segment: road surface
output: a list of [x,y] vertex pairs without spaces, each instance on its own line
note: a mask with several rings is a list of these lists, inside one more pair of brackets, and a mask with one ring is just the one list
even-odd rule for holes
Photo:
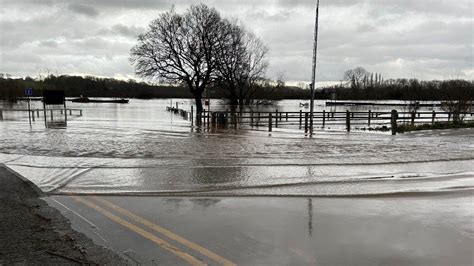
[[398,265],[403,264],[432,265],[472,265],[473,235],[472,195],[468,195],[401,198],[394,197],[358,199],[294,198],[201,198],[110,196],[51,196],[44,199],[51,205],[57,208],[71,220],[73,228],[86,234],[99,244],[110,248],[137,264],[154,265],[231,265],[235,264],[244,265]]

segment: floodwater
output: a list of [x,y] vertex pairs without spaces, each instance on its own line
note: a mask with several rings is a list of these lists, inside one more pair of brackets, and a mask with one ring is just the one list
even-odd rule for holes
[[[45,129],[42,117],[37,118],[30,130],[27,113],[4,112],[4,120],[0,122],[0,161],[37,185],[44,191],[53,194],[79,193],[83,194],[158,195],[239,195],[334,196],[419,195],[425,193],[453,193],[472,192],[474,185],[474,133],[473,129],[426,131],[392,136],[388,133],[357,131],[349,133],[338,127],[317,131],[311,139],[296,127],[284,127],[275,129],[270,134],[265,127],[258,128],[225,129],[208,131],[191,126],[190,122],[177,115],[166,112],[165,107],[178,102],[181,108],[190,109],[191,100],[131,100],[130,104],[68,103],[68,108],[83,108],[83,116],[69,116],[68,127],[61,129]],[[265,107],[260,110],[300,111],[299,101],[281,101],[277,106]],[[3,103],[3,109],[26,108],[26,103],[11,104]],[[211,105],[212,110],[227,108],[215,100]],[[321,101],[316,106],[317,110],[332,110]],[[386,111],[388,107],[371,107],[372,110]],[[333,107],[332,111],[345,111],[347,107]],[[349,107],[355,110],[365,110],[370,107]],[[40,108],[40,102],[33,102],[33,108]]]

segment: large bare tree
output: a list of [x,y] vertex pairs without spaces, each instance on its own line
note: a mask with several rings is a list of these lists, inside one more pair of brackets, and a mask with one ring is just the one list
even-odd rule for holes
[[218,68],[219,85],[227,90],[232,105],[243,105],[245,100],[251,97],[256,85],[264,77],[268,64],[266,57],[268,49],[258,37],[236,21],[226,21],[226,27],[227,37],[218,50]]
[[202,102],[202,94],[215,77],[218,64],[217,55],[221,53],[217,51],[228,36],[226,20],[222,19],[218,11],[203,4],[191,6],[184,14],[178,14],[172,9],[151,22],[146,32],[138,37],[138,43],[131,50],[130,62],[134,65],[137,75],[146,78],[166,81],[172,83],[186,85],[195,98],[198,116],[203,111]]
[[242,106],[247,99],[251,97],[255,87],[260,80],[264,77],[268,64],[266,57],[268,49],[258,37],[236,21],[233,22],[227,21],[227,28],[228,36],[222,44],[222,48],[218,50],[220,53],[218,57],[219,66],[218,68],[219,84],[229,91],[229,96],[232,105],[238,104]]

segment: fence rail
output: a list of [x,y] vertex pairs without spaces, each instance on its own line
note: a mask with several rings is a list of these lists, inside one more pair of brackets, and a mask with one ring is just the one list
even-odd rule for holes
[[58,111],[62,114],[63,114],[63,112],[69,113],[69,115],[74,115],[72,112],[76,113],[75,115],[80,116],[84,115],[83,114],[83,110],[81,109],[69,108],[64,109],[64,108],[39,109],[35,108],[36,109],[29,109],[31,110],[25,109],[0,109],[0,120],[3,120],[4,116],[4,113],[9,112],[27,112],[25,113],[31,112],[30,114],[34,122],[35,120],[35,114],[37,119],[38,118],[40,117],[42,113],[45,114],[49,115],[52,117],[53,116],[53,112]]
[[[339,112],[322,110],[313,113],[314,128],[326,128],[332,126],[343,126],[348,132],[355,128],[378,126],[389,126],[393,128],[398,124],[424,124],[445,123],[453,120],[453,113],[432,111],[428,112],[421,112],[417,111],[409,112],[368,111],[349,111]],[[272,112],[256,112],[252,111],[232,112],[227,110],[214,112],[203,111],[200,117],[195,118],[198,123],[209,126],[220,126],[225,125],[257,127],[267,127],[270,132],[275,128],[284,127],[296,127],[307,132],[309,131],[309,123],[310,113],[306,111],[281,112],[277,110]],[[194,121],[194,112],[192,108],[190,113],[185,110],[172,107],[167,107],[168,111],[173,112],[180,115],[184,118]],[[467,121],[474,121],[473,112],[460,114]]]

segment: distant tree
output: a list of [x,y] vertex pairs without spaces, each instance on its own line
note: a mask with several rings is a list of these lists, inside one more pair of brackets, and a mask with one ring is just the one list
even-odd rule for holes
[[302,89],[306,89],[307,88],[307,84],[303,82],[298,82],[296,86]]
[[218,11],[203,4],[191,6],[184,14],[177,14],[173,9],[162,14],[156,19],[151,22],[146,33],[139,35],[137,45],[131,49],[130,61],[135,66],[136,74],[141,77],[186,85],[195,98],[198,116],[203,111],[202,102],[202,94],[215,77],[218,64],[219,46],[228,36],[226,22],[221,17]]
[[354,69],[349,70],[344,73],[344,80],[350,84],[352,88],[360,88],[364,86],[364,83],[367,83],[367,77],[370,73],[362,67],[357,67]]
[[285,73],[283,72],[279,72],[277,73],[276,82],[276,87],[278,88],[282,88],[286,86],[285,77]]
[[454,123],[459,123],[464,120],[465,116],[472,104],[473,96],[474,92],[473,87],[473,83],[468,81],[460,80],[451,80],[441,84],[441,88],[444,92],[444,97],[445,101],[442,102],[442,110],[452,113],[452,118]]
[[268,49],[256,35],[250,32],[236,22],[226,21],[228,36],[221,45],[218,56],[218,63],[217,72],[220,85],[228,91],[230,100],[232,105],[244,105],[252,96],[255,92],[257,83],[264,77],[268,64],[266,57]]

